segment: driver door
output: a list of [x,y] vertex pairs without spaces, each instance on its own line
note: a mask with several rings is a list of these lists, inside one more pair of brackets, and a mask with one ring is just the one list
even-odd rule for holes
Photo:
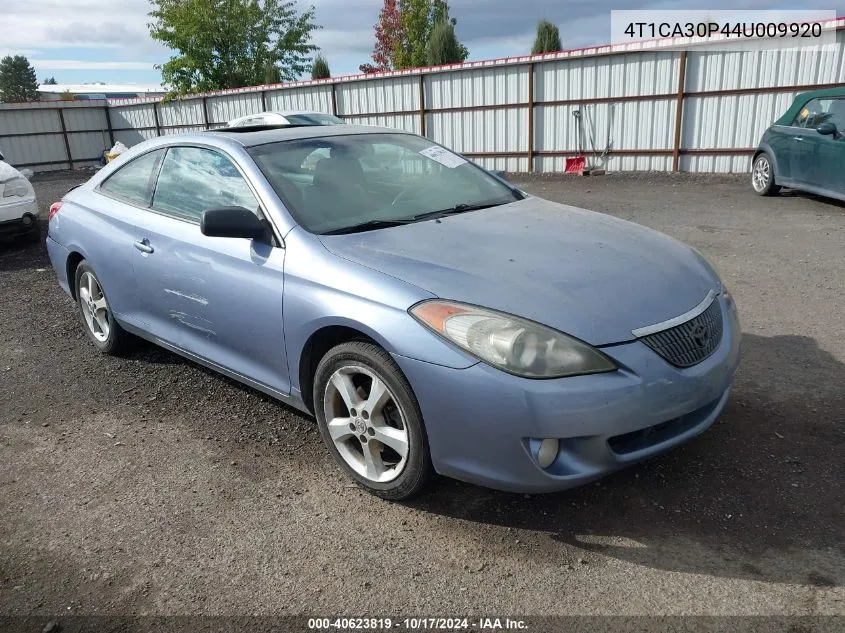
[[816,127],[827,119],[831,99],[813,99],[798,113],[791,129],[791,138],[788,142],[791,146],[790,168],[791,179],[797,183],[821,188],[825,179],[822,154],[825,138],[816,132]]
[[142,312],[150,333],[181,349],[283,394],[289,393],[290,386],[285,353],[282,311],[285,248],[248,239],[208,237],[201,233],[199,224],[202,211],[213,207],[242,206],[262,215],[258,200],[231,159],[216,150],[200,147],[184,146],[168,148],[155,188],[151,208],[140,215],[135,224],[136,253],[134,266],[143,303]]
[[833,193],[840,197],[845,196],[845,98],[832,99],[828,111],[828,121],[836,126],[838,134],[824,136],[819,134],[821,142],[821,150],[820,187]]

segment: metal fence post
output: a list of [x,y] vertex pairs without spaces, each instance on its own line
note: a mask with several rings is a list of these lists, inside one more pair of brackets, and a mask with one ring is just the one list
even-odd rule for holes
[[266,91],[262,90],[260,94],[261,94],[262,109],[263,112],[267,112],[268,108],[267,109]]
[[331,99],[332,113],[334,116],[338,116],[337,96],[336,91],[336,84],[332,82],[331,87]]
[[68,165],[70,170],[74,170],[70,145],[65,120],[63,113],[63,108],[59,107],[57,110],[59,117],[61,130],[62,132]]
[[419,89],[420,99],[419,103],[420,129],[420,136],[427,137],[426,122],[425,95],[425,81],[423,73],[419,74]]
[[157,137],[161,136],[161,131],[159,117],[158,107],[158,102],[153,102],[153,110],[155,126],[156,135]]
[[672,170],[675,172],[679,171],[679,164],[683,109],[684,96],[686,73],[687,51],[683,49],[680,53],[679,63],[678,84],[676,102],[676,110],[673,149],[673,163]]
[[527,168],[529,173],[534,172],[534,114],[534,90],[535,68],[533,62],[528,65],[528,148],[527,152],[528,164]]
[[210,129],[208,114],[207,105],[207,97],[203,95],[201,102],[203,113],[203,119],[204,129],[206,130]]
[[110,143],[109,149],[114,146],[115,143],[113,127],[110,115],[110,109],[108,105],[103,107],[105,115]]

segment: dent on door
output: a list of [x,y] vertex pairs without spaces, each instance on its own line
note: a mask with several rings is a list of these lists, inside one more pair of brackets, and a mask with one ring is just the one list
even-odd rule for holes
[[195,354],[286,394],[289,390],[287,366],[284,350],[282,307],[284,249],[246,239],[214,238],[201,235],[195,234],[174,244],[173,260],[181,274],[165,276],[162,291],[167,315],[177,333],[178,345]]

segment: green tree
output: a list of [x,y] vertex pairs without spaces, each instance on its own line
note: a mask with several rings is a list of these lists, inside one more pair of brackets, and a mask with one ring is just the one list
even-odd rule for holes
[[538,23],[536,37],[531,52],[533,54],[537,54],[560,51],[562,47],[559,30],[557,26],[545,19],[543,19]]
[[427,64],[430,66],[436,66],[455,63],[460,63],[465,60],[468,52],[458,41],[455,34],[454,26],[451,22],[445,21],[441,21],[434,26],[430,37],[427,43]]
[[25,56],[16,55],[15,57],[7,56],[0,60],[0,101],[7,102],[22,102],[38,100],[38,83],[34,69]]
[[[448,2],[444,0],[400,0],[399,7],[402,29],[401,38],[397,46],[394,63],[397,69],[425,66],[428,62],[428,43],[434,31],[435,26],[440,23],[448,23],[454,27],[457,23],[456,19],[450,17]],[[458,42],[460,62],[465,60],[469,53],[465,46]]]
[[311,32],[319,28],[314,21],[314,6],[298,15],[293,0],[150,0],[153,8],[149,25],[151,37],[177,52],[160,67],[164,83],[176,94],[259,85],[270,80],[279,81],[296,79],[311,70],[310,56],[317,49],[311,42]]
[[75,97],[74,95],[70,90],[66,89],[67,90],[62,91],[59,96],[61,101],[74,101]]
[[315,58],[312,68],[312,79],[326,79],[331,77],[329,66],[326,57],[319,53]]
[[53,76],[46,78],[45,79],[42,83],[42,85],[57,85],[57,82]]

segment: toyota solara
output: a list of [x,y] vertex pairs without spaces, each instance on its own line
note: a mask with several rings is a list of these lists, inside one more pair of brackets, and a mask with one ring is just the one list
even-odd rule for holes
[[388,129],[341,125],[328,127],[244,128],[165,137],[138,144],[51,207],[47,247],[60,284],[77,303],[82,326],[93,345],[106,354],[120,353],[137,335],[254,387],[314,416],[331,455],[350,478],[383,499],[403,499],[418,493],[435,473],[503,490],[537,493],[571,488],[678,445],[707,430],[725,406],[738,362],[740,331],[735,303],[712,267],[696,250],[643,226],[531,196],[459,155],[418,136]]

